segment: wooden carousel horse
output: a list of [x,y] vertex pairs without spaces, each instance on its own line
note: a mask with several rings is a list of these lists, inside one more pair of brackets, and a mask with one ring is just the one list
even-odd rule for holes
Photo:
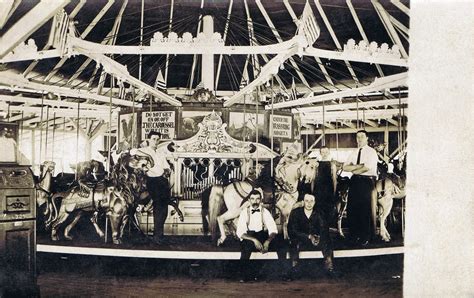
[[[394,198],[400,198],[404,196],[405,179],[391,172],[391,164],[389,164],[387,169],[389,169],[388,173],[383,173],[376,182],[374,196],[376,196],[377,207],[376,214],[376,218],[379,222],[379,233],[381,237],[385,242],[389,242],[391,238],[386,226],[386,220],[392,209]],[[336,193],[337,193],[338,215],[337,228],[340,236],[345,237],[342,228],[342,220],[345,214],[347,206],[350,181],[349,177],[343,177],[338,174],[338,183]]]
[[[57,232],[59,228],[68,218],[72,214],[76,215],[74,219],[64,230],[64,237],[70,240],[73,238],[68,234],[77,223],[84,212],[94,212],[94,216],[90,219],[100,237],[105,236],[97,223],[97,212],[101,211],[106,213],[110,219],[112,232],[112,237],[114,244],[120,244],[123,233],[123,229],[128,220],[128,208],[133,204],[135,197],[134,189],[140,189],[141,179],[137,179],[136,175],[129,175],[135,170],[144,168],[149,161],[145,158],[128,155],[116,164],[117,166],[112,173],[112,179],[104,181],[95,185],[85,187],[79,184],[66,191],[54,194],[51,201],[54,209],[54,216],[46,224],[51,227],[51,238],[55,241],[59,239]],[[94,172],[98,173],[103,166],[98,165],[92,161],[90,165],[80,164],[76,167],[85,178],[91,175],[95,177]],[[124,165],[121,163],[126,163],[125,172],[117,172]],[[58,210],[56,201],[62,198],[59,209]]]
[[[149,155],[138,150],[131,150],[131,152],[124,152],[121,154],[113,168],[112,175],[117,182],[118,180],[119,190],[125,193],[125,197],[127,198],[131,208],[129,208],[129,218],[133,218],[131,222],[142,234],[136,212],[151,212],[152,210],[151,197],[146,188],[146,173],[150,167],[153,167],[153,160]],[[168,204],[174,208],[174,212],[178,214],[180,221],[184,221],[184,216],[182,212],[179,208],[179,197],[171,197]],[[171,172],[168,178],[171,190],[174,185],[174,174]]]
[[[250,205],[247,200],[252,190],[257,189],[262,192],[264,199],[264,203],[271,200],[271,193],[265,192],[261,188],[268,188],[264,185],[260,185],[258,177],[258,173],[262,172],[261,168],[258,168],[251,171],[249,177],[242,181],[238,180],[234,180],[230,184],[224,185],[214,185],[208,190],[204,192],[202,198],[203,202],[203,206],[208,206],[208,226],[213,242],[217,240],[217,245],[219,246],[223,244],[227,237],[225,228],[225,224],[229,221],[234,220],[235,226],[241,211]],[[224,206],[227,209],[223,214],[222,211]],[[265,179],[260,181],[271,181],[271,179]],[[219,232],[221,237],[217,238]]]
[[52,212],[52,207],[50,203],[51,194],[51,190],[53,174],[55,169],[55,163],[52,161],[45,161],[40,167],[40,175],[35,185],[35,190],[37,207],[39,210],[43,209],[42,213],[46,219],[44,220],[49,220],[51,216]]
[[299,153],[297,147],[294,145],[290,145],[287,149],[280,160],[275,169],[275,180],[277,185],[276,194],[276,207],[280,210],[281,216],[281,221],[283,225],[283,232],[285,239],[288,239],[288,233],[287,228],[289,216],[294,205],[298,201],[299,193],[298,185],[304,180],[311,182],[311,178],[314,174],[314,167],[306,157]]
[[397,175],[392,172],[389,164],[389,170],[387,174],[381,176],[379,180],[378,179],[376,183],[377,207],[377,219],[379,220],[380,228],[379,233],[382,239],[386,242],[390,241],[391,237],[386,227],[386,220],[392,209],[393,203],[393,198],[400,198],[404,196],[405,180],[404,178]]

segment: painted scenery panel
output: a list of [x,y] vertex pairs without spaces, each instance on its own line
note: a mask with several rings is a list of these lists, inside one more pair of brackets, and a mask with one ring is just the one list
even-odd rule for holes
[[[204,117],[212,113],[209,109],[205,111],[183,111],[181,115],[180,127],[179,132],[179,139],[186,139],[191,137],[195,135],[199,130],[198,124],[201,123]],[[216,111],[217,114],[222,117],[222,111]]]
[[258,119],[256,113],[230,112],[229,117],[227,132],[233,137],[239,140],[246,141],[255,141],[256,137],[257,125],[258,129],[259,138],[263,138],[265,131],[265,114],[258,114]]

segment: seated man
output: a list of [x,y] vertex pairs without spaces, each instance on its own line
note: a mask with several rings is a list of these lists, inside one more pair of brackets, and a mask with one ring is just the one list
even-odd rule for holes
[[291,279],[296,272],[296,267],[298,263],[299,255],[299,251],[304,248],[309,249],[320,246],[324,257],[324,268],[330,277],[337,277],[338,274],[335,271],[333,265],[333,252],[331,243],[329,237],[329,230],[325,221],[321,214],[314,209],[315,203],[315,196],[311,194],[305,194],[303,201],[304,206],[293,209],[289,217],[288,230],[290,241],[290,255],[292,262],[292,270],[290,275]]
[[262,194],[260,189],[253,189],[249,196],[250,205],[241,211],[238,221],[236,233],[241,241],[241,251],[240,266],[241,282],[256,279],[256,273],[255,266],[251,265],[249,260],[252,252],[258,251],[264,254],[270,250],[277,250],[279,260],[286,258],[286,252],[283,239],[277,236],[278,232],[276,224],[270,212],[262,206]]

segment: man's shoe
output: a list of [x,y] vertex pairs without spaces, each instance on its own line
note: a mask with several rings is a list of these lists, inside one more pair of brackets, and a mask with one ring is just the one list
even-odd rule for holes
[[341,277],[342,276],[341,273],[333,269],[327,269],[326,272],[326,276],[332,279],[336,279]]
[[158,239],[154,239],[153,242],[154,244],[161,245],[168,245],[170,244],[169,241],[164,238],[156,238]]

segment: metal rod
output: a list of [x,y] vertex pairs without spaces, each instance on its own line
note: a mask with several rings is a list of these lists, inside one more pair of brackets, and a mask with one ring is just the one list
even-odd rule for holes
[[109,114],[108,133],[108,149],[107,168],[108,178],[110,178],[111,172],[111,131],[112,111],[112,89],[114,85],[114,79],[112,75],[111,78],[111,82],[110,80],[111,86],[111,91],[109,97]]
[[[144,45],[143,44],[143,36],[144,18],[144,0],[142,0],[141,3],[141,11],[140,30],[140,46]],[[141,80],[142,72],[142,54],[140,54],[139,57],[139,70],[138,79]]]
[[[174,5],[174,0],[171,0],[170,16],[169,25],[169,32],[171,32],[172,28],[173,15]],[[169,55],[169,54],[166,55],[165,66],[165,72],[164,76],[165,84],[167,84],[168,73]]]
[[[274,88],[274,80],[272,76],[271,82],[272,88],[271,107],[271,116],[272,122],[268,125],[270,125],[271,135],[271,150],[274,151],[274,143],[273,126],[274,108],[273,108],[275,92],[273,88]],[[273,177],[274,166],[274,162],[272,157],[270,160],[271,168],[271,176]]]

